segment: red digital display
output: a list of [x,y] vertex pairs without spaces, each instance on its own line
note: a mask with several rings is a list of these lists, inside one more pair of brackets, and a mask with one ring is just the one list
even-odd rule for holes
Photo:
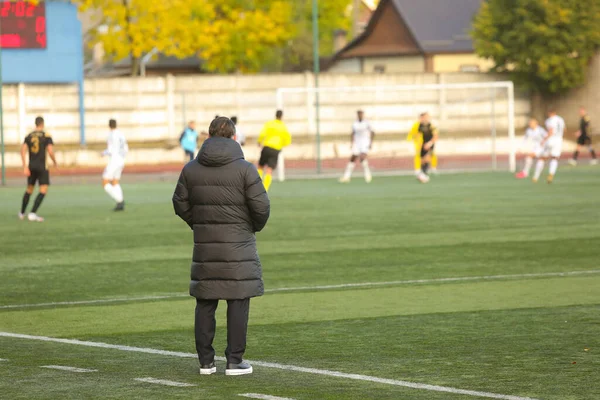
[[42,49],[46,48],[46,15],[45,2],[41,1],[36,4],[24,1],[0,1],[0,48],[31,49]]

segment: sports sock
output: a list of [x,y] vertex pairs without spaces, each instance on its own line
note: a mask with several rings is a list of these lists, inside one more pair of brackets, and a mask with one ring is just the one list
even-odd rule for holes
[[22,204],[21,213],[24,214],[28,205],[30,198],[31,194],[30,194],[26,192],[25,193],[23,197]]
[[347,165],[343,178],[346,179],[350,179],[350,178],[355,167],[355,163],[353,162],[349,162]]
[[537,161],[536,166],[534,177],[535,180],[538,180],[543,170],[545,165],[545,161],[541,159]]
[[427,162],[422,164],[422,169],[423,173],[427,174],[427,173],[429,169],[430,164]]
[[366,180],[368,181],[372,179],[372,177],[369,165],[368,160],[363,160],[362,163],[365,179]]
[[32,213],[36,213],[40,206],[45,196],[45,194],[41,193],[39,193],[36,198],[32,209]]
[[268,193],[268,191],[271,185],[272,181],[272,175],[270,174],[266,174],[263,181],[265,189]]
[[533,161],[532,157],[528,156],[525,160],[525,164],[523,170],[523,172],[528,176],[533,163]]
[[259,176],[261,179],[261,181],[264,177],[264,170],[260,169],[258,170]]
[[437,168],[438,160],[437,155],[435,154],[433,154],[431,158],[431,166],[434,170],[435,169]]
[[590,148],[590,153],[593,159],[596,159],[596,154],[593,148]]
[[104,187],[104,189],[109,196],[114,200],[117,202],[119,202],[118,201],[115,189],[110,183],[107,183]]
[[[420,172],[421,168],[421,160],[420,153],[416,153],[418,154],[414,156],[413,164],[414,162],[414,169],[416,173]],[[420,152],[420,148],[416,151]]]
[[120,185],[121,184],[118,184],[113,186],[115,197],[116,202],[119,203],[123,202],[124,198],[123,193],[123,191]]
[[555,175],[558,167],[558,160],[554,159],[552,159],[549,164],[549,174],[553,176]]
[[579,151],[576,150],[573,155],[573,160],[577,160],[578,159]]

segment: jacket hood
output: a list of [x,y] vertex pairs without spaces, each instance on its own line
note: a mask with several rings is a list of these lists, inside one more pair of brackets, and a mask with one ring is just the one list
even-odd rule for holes
[[245,159],[240,145],[235,140],[221,137],[213,137],[206,140],[203,144],[198,154],[197,161],[201,164],[208,167],[217,167],[229,164],[240,159]]

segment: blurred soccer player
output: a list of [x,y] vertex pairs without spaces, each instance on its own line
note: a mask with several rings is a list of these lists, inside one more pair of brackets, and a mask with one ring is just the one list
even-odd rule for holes
[[282,120],[283,116],[283,111],[277,110],[275,119],[266,123],[261,132],[258,139],[258,143],[262,148],[258,165],[258,171],[260,176],[263,181],[265,189],[268,191],[272,182],[272,172],[277,166],[279,154],[283,148],[291,145],[291,135]]
[[111,118],[109,125],[110,130],[107,142],[107,148],[103,153],[104,156],[109,156],[110,158],[103,174],[103,186],[108,195],[117,203],[114,211],[123,211],[125,205],[123,192],[120,183],[121,176],[125,163],[125,158],[129,150],[127,142],[124,135],[117,129],[117,121]]
[[352,155],[340,182],[345,183],[350,182],[352,174],[356,163],[360,161],[363,167],[365,181],[369,184],[372,180],[372,177],[367,158],[369,150],[371,149],[373,140],[375,134],[369,122],[364,119],[364,112],[360,109],[357,113],[357,120],[353,123],[352,128],[351,141],[352,139]]
[[565,122],[563,118],[557,115],[555,110],[551,109],[548,113],[548,118],[545,123],[548,134],[542,141],[543,149],[541,157],[537,162],[533,182],[537,182],[545,166],[545,160],[550,159],[549,170],[549,174],[547,178],[547,183],[552,183],[558,167],[558,160],[560,157],[562,150],[563,138],[565,127]]
[[573,166],[577,165],[577,161],[579,154],[583,147],[587,147],[590,152],[592,159],[590,162],[591,165],[596,165],[597,161],[596,154],[592,146],[591,129],[591,125],[590,127],[591,120],[586,111],[585,107],[580,107],[579,112],[581,118],[580,123],[580,128],[575,134],[577,138],[577,146],[572,158],[568,161]]
[[[421,155],[420,155],[423,142],[423,138],[421,132],[419,132],[419,127],[423,120],[423,117],[428,113],[423,113],[419,115],[419,118],[413,125],[407,136],[407,140],[413,142],[414,148],[414,155],[413,162],[415,174],[418,176],[421,172]],[[434,151],[431,157],[431,170],[434,174],[437,170],[437,166],[438,160],[437,156]]]
[[[56,167],[57,165],[53,147],[53,141],[50,135],[44,131],[44,119],[38,116],[35,120],[36,128],[25,139],[21,149],[21,156],[24,173],[27,178],[27,186],[26,191],[23,197],[21,210],[18,217],[22,220],[25,219],[25,214],[30,198],[33,193],[36,183],[39,183],[39,193],[35,200],[33,208],[27,217],[29,221],[44,222],[43,218],[36,214],[48,190],[50,183],[50,176],[47,164],[47,154],[51,159]],[[27,153],[29,156],[29,163],[26,162]]]
[[544,149],[542,142],[547,135],[546,130],[539,125],[537,119],[531,118],[523,140],[523,147],[530,146],[530,151],[526,153],[524,166],[523,170],[516,174],[516,179],[523,179],[528,178],[531,167],[532,167],[534,158],[539,158],[542,154]]
[[430,164],[435,145],[438,139],[438,129],[431,124],[429,114],[425,113],[422,117],[422,122],[420,123],[419,130],[423,138],[422,146],[420,150],[421,162],[421,171],[417,177],[423,184],[429,181],[429,172]]
[[233,116],[229,119],[234,123],[236,130],[235,135],[235,139],[241,147],[245,145],[245,139],[246,141],[245,135],[241,129],[239,128],[237,116]]
[[195,121],[190,121],[185,129],[180,136],[179,140],[182,148],[185,154],[189,158],[189,162],[193,160],[197,149],[198,139],[198,134],[195,128]]

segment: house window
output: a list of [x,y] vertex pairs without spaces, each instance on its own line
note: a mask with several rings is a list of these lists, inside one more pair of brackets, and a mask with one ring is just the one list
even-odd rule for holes
[[480,67],[477,65],[470,64],[466,64],[464,65],[460,65],[459,70],[461,72],[476,73],[480,72]]
[[386,69],[386,66],[384,65],[378,64],[373,67],[373,72],[376,73],[382,74],[385,73]]

